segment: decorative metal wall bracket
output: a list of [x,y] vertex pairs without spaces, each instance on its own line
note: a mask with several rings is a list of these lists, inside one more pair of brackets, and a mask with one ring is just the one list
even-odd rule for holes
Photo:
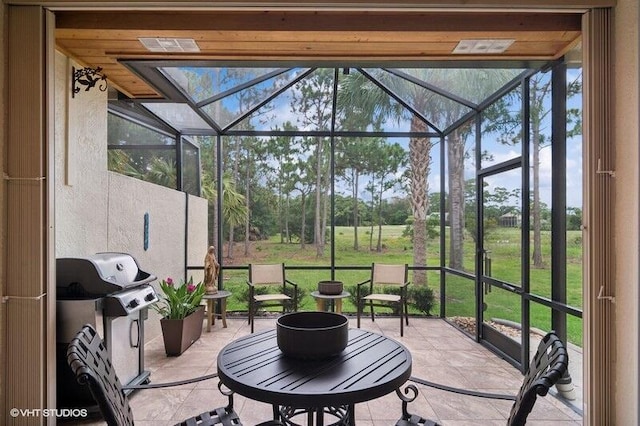
[[75,97],[75,94],[79,93],[82,87],[85,87],[84,91],[88,91],[94,87],[98,87],[100,91],[106,91],[107,89],[106,75],[102,75],[102,67],[94,68],[87,67],[80,69],[72,68],[72,98]]

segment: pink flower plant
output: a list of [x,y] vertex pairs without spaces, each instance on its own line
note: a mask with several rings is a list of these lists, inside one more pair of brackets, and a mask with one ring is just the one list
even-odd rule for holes
[[192,276],[186,283],[182,282],[179,286],[175,286],[172,277],[165,279],[159,284],[164,295],[158,303],[152,306],[154,310],[160,314],[165,319],[183,319],[198,309],[205,293],[205,286],[200,282],[194,285]]

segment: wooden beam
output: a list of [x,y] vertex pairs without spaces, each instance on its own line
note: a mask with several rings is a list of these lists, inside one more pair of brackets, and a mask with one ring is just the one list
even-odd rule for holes
[[255,30],[270,31],[310,31],[321,32],[346,31],[352,33],[363,31],[372,32],[398,31],[402,32],[449,31],[463,30],[472,32],[479,31],[581,31],[581,15],[568,13],[506,13],[502,12],[446,13],[314,12],[173,12],[115,11],[93,12],[61,11],[56,14],[56,28],[94,29],[179,30],[251,31]]
[[146,0],[105,0],[101,1],[91,0],[9,0],[5,2],[17,5],[27,5],[40,4],[46,7],[87,7],[106,8],[110,7],[127,8],[169,9],[180,8],[284,10],[340,10],[345,9],[388,10],[441,8],[467,10],[481,8],[503,8],[514,9],[518,8],[537,9],[578,9],[582,10],[605,7],[612,7],[616,5],[616,0],[404,0],[396,2],[390,2],[386,0],[309,0],[302,2],[294,0],[255,0],[249,2],[245,0],[229,0],[214,3],[207,0],[174,0],[170,1]]
[[[254,61],[274,60],[325,61],[348,60],[389,62],[394,61],[459,60],[555,60],[581,37],[581,13],[553,13],[514,11],[434,12],[366,11],[284,11],[280,10],[152,11],[139,10],[63,11],[56,12],[56,41],[58,48],[79,62],[102,67],[113,85],[128,93],[147,95],[155,91],[116,62],[123,59],[136,59]],[[478,55],[461,57],[451,53],[461,39],[515,39],[505,53],[491,57]],[[200,53],[153,53],[146,50],[140,41],[140,37],[192,38],[200,48]]]

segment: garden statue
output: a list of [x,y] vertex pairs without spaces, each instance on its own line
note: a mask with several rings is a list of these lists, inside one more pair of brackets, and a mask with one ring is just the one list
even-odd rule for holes
[[220,266],[216,258],[214,246],[210,246],[205,257],[204,262],[204,276],[205,294],[213,294],[217,293],[217,280],[219,272]]

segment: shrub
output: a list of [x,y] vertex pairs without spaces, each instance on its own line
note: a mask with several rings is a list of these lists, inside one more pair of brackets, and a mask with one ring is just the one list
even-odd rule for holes
[[[285,310],[291,312],[293,309],[293,304],[294,288],[290,286],[286,286],[285,290],[285,294],[291,297],[291,300],[285,302]],[[297,297],[298,307],[302,306],[302,300],[307,296],[307,290],[299,285],[298,286],[298,293]]]
[[[358,304],[362,305],[363,301],[361,300],[359,301],[356,299],[357,295],[357,285],[353,285],[346,287],[345,290],[350,293],[349,300],[356,308],[357,310]],[[369,294],[369,286],[364,284],[361,288],[361,297],[363,297]]]
[[[261,295],[266,294],[271,292],[276,293],[280,293],[283,287],[279,286],[257,286],[255,289],[255,293]],[[291,297],[292,299],[284,302],[285,307],[285,311],[289,312],[293,311],[293,287],[287,285],[285,289],[285,294]],[[237,299],[243,302],[249,307],[249,287],[245,286],[237,297]],[[307,293],[306,289],[298,286],[298,306],[300,306],[304,297],[306,297]]]
[[418,310],[426,314],[427,315],[431,315],[430,311],[434,308],[435,302],[435,296],[433,290],[429,287],[425,285],[411,285],[409,289],[408,295],[409,303]]
[[[389,287],[374,287],[374,293],[395,294],[400,295],[400,287],[391,286]],[[356,306],[356,302],[359,302],[361,305],[365,303],[363,300],[357,301],[356,298],[356,293],[357,289],[355,285],[348,287],[347,291],[350,293],[349,300]],[[400,313],[399,307],[395,304],[392,303],[376,302],[379,305],[384,305],[391,309],[393,315],[399,315]],[[369,285],[363,285],[361,288],[361,297],[367,296],[370,292],[369,289],[370,289]]]

